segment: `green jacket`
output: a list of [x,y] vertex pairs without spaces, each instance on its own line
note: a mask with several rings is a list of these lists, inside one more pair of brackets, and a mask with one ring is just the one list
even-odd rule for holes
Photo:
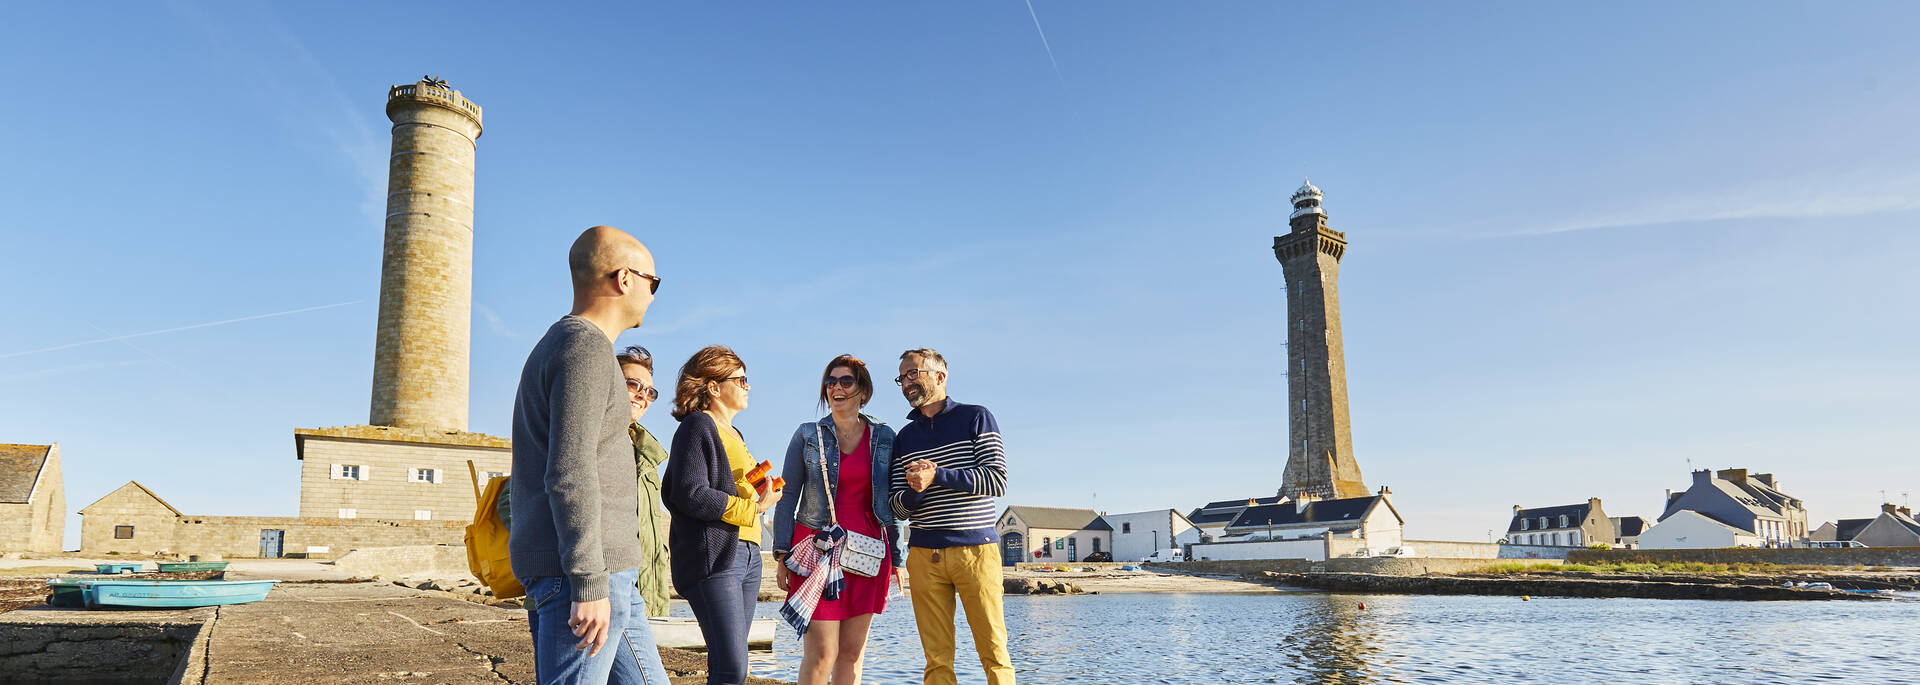
[[634,448],[638,481],[638,533],[641,550],[638,587],[649,617],[662,617],[668,615],[669,597],[669,571],[667,546],[668,518],[663,508],[659,467],[668,459],[668,452],[654,436],[638,423],[632,423],[628,429]]

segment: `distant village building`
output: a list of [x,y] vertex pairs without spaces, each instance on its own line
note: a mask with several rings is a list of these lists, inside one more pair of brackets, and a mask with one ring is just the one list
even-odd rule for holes
[[1228,526],[1246,509],[1250,507],[1275,504],[1283,500],[1280,495],[1275,496],[1218,501],[1208,503],[1194,510],[1187,515],[1188,520],[1195,525],[1199,532],[1201,542],[1208,542],[1224,537]]
[[63,480],[58,444],[47,445],[0,444],[0,552],[56,553],[62,551],[66,516]]
[[1101,518],[1111,530],[1113,561],[1139,561],[1156,551],[1170,548],[1185,551],[1189,545],[1200,542],[1200,530],[1184,515],[1173,509],[1160,509],[1140,512],[1117,514],[1103,514]]
[[1112,528],[1092,509],[1072,509],[1026,506],[1008,506],[995,526],[1001,541],[1003,563],[1011,564],[1023,561],[1050,561],[1073,562],[1082,560],[1086,555],[1101,553],[1112,555]]
[[1390,490],[1384,487],[1378,495],[1326,500],[1297,499],[1246,508],[1226,527],[1225,535],[1212,541],[1193,545],[1190,558],[1202,560],[1240,560],[1298,558],[1319,561],[1332,557],[1374,555],[1402,546],[1404,520],[1392,504]]
[[1515,504],[1506,537],[1509,544],[1539,546],[1583,547],[1598,543],[1611,545],[1615,538],[1612,520],[1603,512],[1600,498],[1591,498],[1585,503],[1526,509]]
[[1681,549],[1743,546],[1770,547],[1792,547],[1808,537],[1807,514],[1803,502],[1782,492],[1772,474],[1749,474],[1748,469],[1728,469],[1717,472],[1701,470],[1692,472],[1693,484],[1683,492],[1669,492],[1666,508],[1658,522],[1638,537],[1641,549]]
[[1645,518],[1639,516],[1611,517],[1614,528],[1614,537],[1613,546],[1617,549],[1638,549],[1638,537],[1653,524]]
[[1817,541],[1852,541],[1868,547],[1911,547],[1920,546],[1920,521],[1916,521],[1910,508],[1882,503],[1882,511],[1877,517],[1868,519],[1846,519],[1825,523],[1814,531],[1810,538]]

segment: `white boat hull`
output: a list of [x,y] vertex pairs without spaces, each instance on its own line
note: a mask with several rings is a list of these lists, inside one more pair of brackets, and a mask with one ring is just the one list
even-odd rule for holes
[[[657,646],[703,651],[707,648],[696,619],[681,617],[665,617],[661,618],[649,618],[649,624]],[[748,640],[749,649],[771,650],[778,622],[773,619],[754,619],[750,626]]]

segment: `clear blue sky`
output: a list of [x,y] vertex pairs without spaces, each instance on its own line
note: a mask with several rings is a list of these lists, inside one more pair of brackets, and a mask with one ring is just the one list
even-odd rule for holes
[[[666,283],[644,329],[621,338],[650,346],[671,368],[704,343],[731,344],[747,359],[755,391],[740,423],[760,457],[776,459],[794,425],[813,416],[812,382],[831,355],[853,351],[884,367],[906,346],[936,346],[952,361],[952,395],[993,408],[1005,431],[1013,479],[1006,503],[1130,511],[1273,493],[1285,462],[1284,289],[1270,246],[1303,175],[1324,189],[1332,225],[1351,239],[1340,279],[1357,457],[1370,486],[1392,485],[1412,536],[1482,539],[1517,505],[1552,505],[1602,496],[1610,513],[1657,516],[1664,488],[1685,487],[1691,465],[1770,470],[1822,520],[1870,515],[1883,489],[1920,491],[1915,257],[1920,255],[1920,43],[1911,39],[1920,11],[1905,3],[1530,4],[1082,3],[1022,3],[709,3],[581,8],[396,3],[16,5],[0,23],[0,63],[8,64],[0,166],[0,442],[61,442],[70,510],[136,478],[189,514],[294,515],[298,504],[292,429],[367,421],[387,155],[386,87],[436,73],[486,109],[478,160],[471,429],[508,434],[511,391],[528,348],[568,304],[563,252],[585,225],[625,227],[653,247]],[[49,350],[74,343],[327,305],[325,309]],[[897,423],[907,408],[888,384],[871,409]],[[659,411],[646,422],[664,434],[675,424]]]

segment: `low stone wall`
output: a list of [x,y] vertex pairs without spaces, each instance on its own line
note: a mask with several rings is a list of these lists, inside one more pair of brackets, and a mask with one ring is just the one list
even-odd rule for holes
[[[1513,563],[1509,560],[1486,558],[1465,559],[1416,557],[1405,558],[1374,557],[1331,559],[1319,565],[1322,571],[1334,573],[1363,573],[1394,576],[1449,575],[1477,571],[1496,565]],[[1564,562],[1556,559],[1541,559],[1534,562],[1546,564],[1559,564]]]
[[1497,559],[1501,550],[1501,545],[1494,543],[1459,541],[1414,540],[1403,540],[1403,546],[1412,549],[1416,555],[1423,557],[1432,557],[1448,559]]
[[182,517],[174,531],[172,552],[182,554],[218,554],[231,557],[251,558],[260,556],[260,539],[262,530],[284,530],[283,555],[316,558],[335,558],[353,549],[381,547],[464,544],[465,521],[439,521],[274,517],[205,516],[201,517]]
[[1140,565],[1141,562],[1019,562],[1013,565],[1013,571],[1032,571],[1042,567],[1063,568],[1090,568],[1101,571],[1111,571],[1125,565]]
[[1143,568],[1154,571],[1198,575],[1256,575],[1261,571],[1272,571],[1286,573],[1307,573],[1314,563],[1304,559],[1267,559],[1263,560],[1195,561],[1142,564]]
[[1920,567],[1920,547],[1883,547],[1875,548],[1776,549],[1736,548],[1641,550],[1574,550],[1567,554],[1567,561],[1584,564],[1688,562],[1723,564],[1750,564],[1759,563],[1842,566]]
[[1513,560],[1565,560],[1570,552],[1581,551],[1580,548],[1557,546],[1525,545],[1500,545],[1497,558]]
[[462,545],[432,545],[428,546],[385,547],[354,549],[331,562],[337,569],[363,577],[385,576],[398,577],[421,575],[451,575],[466,576],[471,574],[467,564],[466,548]]

